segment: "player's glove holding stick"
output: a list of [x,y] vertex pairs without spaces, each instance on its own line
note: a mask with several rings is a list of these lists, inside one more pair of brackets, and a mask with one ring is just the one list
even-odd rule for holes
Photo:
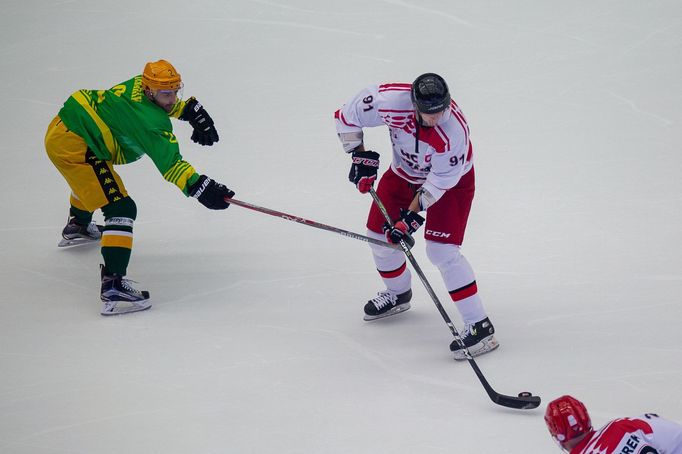
[[411,234],[415,233],[421,226],[425,220],[422,216],[415,212],[402,208],[400,209],[400,218],[392,226],[387,222],[384,224],[383,229],[388,242],[396,244],[403,240],[405,241],[409,248],[413,248],[415,241]]
[[197,181],[187,189],[190,196],[198,199],[198,201],[208,208],[214,210],[222,210],[228,208],[230,204],[226,199],[232,198],[235,194],[235,192],[229,189],[222,184],[215,181],[205,175],[201,175]]

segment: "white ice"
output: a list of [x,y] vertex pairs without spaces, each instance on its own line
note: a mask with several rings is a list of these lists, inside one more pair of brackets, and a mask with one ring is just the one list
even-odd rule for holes
[[[472,1],[403,0],[101,1],[2,1],[0,20],[1,151],[0,206],[0,452],[9,454],[230,453],[557,453],[542,419],[546,402],[568,392],[585,401],[597,426],[611,418],[653,411],[682,423],[682,236],[682,4],[677,0],[627,1]],[[500,350],[476,360],[495,390],[510,395],[527,390],[544,398],[541,408],[530,411],[509,410],[491,403],[468,364],[454,362],[447,347],[453,337],[417,279],[412,311],[373,324],[362,321],[362,304],[382,287],[365,243],[233,206],[224,212],[210,212],[163,180],[149,159],[118,168],[139,209],[129,276],[151,291],[154,305],[151,311],[113,318],[99,316],[98,248],[62,250],[55,247],[68,210],[68,187],[47,158],[42,144],[46,127],[70,93],[80,88],[106,88],[141,72],[144,62],[161,58],[172,60],[185,79],[185,96],[196,95],[216,121],[222,140],[211,149],[192,144],[188,124],[175,124],[183,154],[196,168],[236,190],[238,199],[362,233],[370,200],[346,181],[349,160],[335,137],[333,111],[368,83],[410,82],[420,73],[434,71],[445,76],[472,129],[478,185],[464,250],[476,271],[481,295],[498,332]],[[462,324],[435,269],[426,259],[421,238],[414,253],[459,328]],[[366,143],[383,154],[382,168],[387,168],[390,144],[385,128],[367,132]]]

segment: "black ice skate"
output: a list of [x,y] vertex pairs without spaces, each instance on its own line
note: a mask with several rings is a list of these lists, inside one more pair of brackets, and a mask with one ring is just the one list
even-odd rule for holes
[[410,302],[412,295],[412,290],[399,294],[386,290],[378,293],[378,296],[368,301],[364,308],[365,315],[364,320],[368,321],[386,317],[408,310],[410,307],[409,301]]
[[[472,357],[482,355],[495,349],[500,345],[493,335],[495,330],[488,317],[478,322],[466,324],[461,334],[461,338],[463,342],[468,349]],[[463,360],[467,359],[463,350],[460,346],[457,341],[453,341],[450,346],[450,350],[454,353],[455,360]]]
[[76,217],[71,216],[68,221],[62,232],[62,240],[58,243],[58,247],[68,247],[98,242],[101,237],[101,231],[103,227],[98,225],[94,222],[91,222],[87,225],[81,225],[76,223]]
[[101,315],[109,316],[141,311],[151,308],[150,295],[148,291],[141,291],[136,289],[131,286],[131,281],[118,274],[105,274],[104,266],[100,264],[101,270],[101,299],[103,303]]

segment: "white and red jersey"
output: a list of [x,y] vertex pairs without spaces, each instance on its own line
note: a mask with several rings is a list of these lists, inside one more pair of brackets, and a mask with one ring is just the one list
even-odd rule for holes
[[360,132],[362,128],[386,125],[389,129],[393,152],[391,167],[396,174],[409,182],[422,185],[437,201],[444,192],[457,184],[462,176],[471,170],[473,154],[469,136],[469,128],[462,112],[453,100],[436,127],[424,127],[417,124],[414,107],[411,98],[411,84],[397,83],[366,87],[335,113],[337,133]]
[[682,454],[682,425],[659,417],[655,414],[649,413],[638,417],[615,419],[588,437],[570,451],[570,454]]

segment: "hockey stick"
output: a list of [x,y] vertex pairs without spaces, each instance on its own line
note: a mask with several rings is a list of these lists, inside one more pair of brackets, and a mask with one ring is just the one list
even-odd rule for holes
[[400,249],[400,246],[369,237],[356,233],[303,218],[289,214],[258,206],[232,198],[230,199],[226,198],[227,202],[252,210],[270,215],[316,228],[333,232],[352,238],[385,247],[396,249]]
[[[400,246],[407,257],[416,273],[419,277],[427,291],[450,330],[455,340],[464,352],[466,358],[489,396],[494,403],[503,406],[518,409],[532,409],[538,407],[541,402],[541,398],[530,393],[526,392],[519,393],[518,397],[504,395],[497,392],[490,385],[465,345],[461,337],[424,274],[405,241],[401,239]],[[370,188],[370,193],[389,225],[393,226],[393,222],[376,192],[374,188]]]

